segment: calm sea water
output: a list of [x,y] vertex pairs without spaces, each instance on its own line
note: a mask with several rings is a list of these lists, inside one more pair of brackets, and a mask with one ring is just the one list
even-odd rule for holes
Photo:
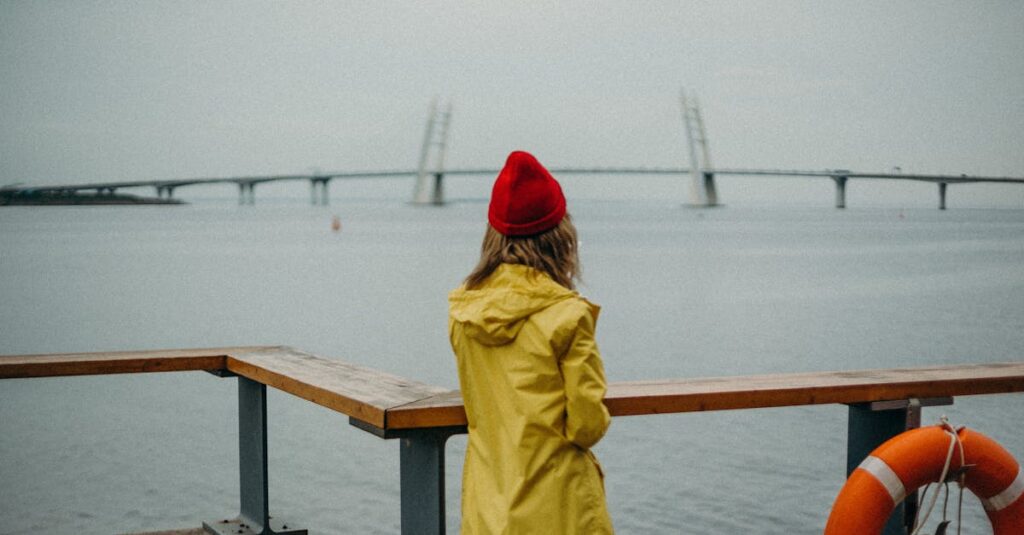
[[[626,380],[1009,361],[1021,361],[1024,344],[1024,214],[1023,210],[734,207],[711,210],[685,210],[672,200],[573,201],[581,236],[586,295],[604,306],[598,336],[610,380]],[[442,208],[415,208],[393,199],[336,200],[331,208],[259,199],[258,207],[232,207],[229,200],[177,207],[0,208],[0,354],[282,344],[454,388],[458,382],[446,338],[446,294],[473,265],[483,227],[483,200],[457,202]],[[236,387],[233,380],[193,373],[0,381],[0,533],[103,533],[186,527],[237,513]],[[606,468],[608,500],[619,533],[819,533],[844,477],[846,407],[811,407],[618,418],[596,451]],[[354,429],[342,415],[272,390],[269,402],[272,513],[320,533],[396,533],[398,529],[398,445]],[[1024,395],[960,397],[952,407],[924,409],[926,423],[943,415],[990,435],[1024,460]],[[454,437],[448,447],[448,522],[457,533],[459,486],[465,437]],[[990,533],[979,503],[965,499],[965,533]],[[340,234],[329,231],[333,213],[343,220]]]

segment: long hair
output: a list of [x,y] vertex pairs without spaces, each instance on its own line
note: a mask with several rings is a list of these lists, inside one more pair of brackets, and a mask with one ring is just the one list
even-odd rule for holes
[[574,281],[579,280],[581,268],[578,256],[577,232],[568,213],[554,229],[536,235],[526,236],[504,236],[488,224],[481,248],[481,256],[477,265],[464,282],[467,289],[474,289],[484,282],[501,263],[526,265],[546,274],[557,283],[571,290],[575,288]]

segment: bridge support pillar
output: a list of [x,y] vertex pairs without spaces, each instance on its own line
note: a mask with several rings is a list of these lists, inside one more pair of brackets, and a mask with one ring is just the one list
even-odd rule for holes
[[703,171],[704,190],[706,202],[706,206],[713,207],[718,205],[716,188],[714,180],[714,172]]
[[156,186],[157,193],[157,197],[162,199],[166,197],[168,199],[173,198],[174,187],[168,186]]
[[440,172],[434,174],[434,179],[431,197],[431,203],[435,205],[444,205],[444,197],[443,182],[444,174]]
[[946,210],[946,201],[947,183],[943,182],[938,183],[939,199],[939,210]]
[[238,534],[249,535],[307,535],[307,529],[297,529],[286,522],[271,518],[269,514],[267,436],[266,385],[238,376],[240,490],[240,515],[233,520],[225,520],[204,522],[203,527],[210,533],[218,535]]
[[330,179],[322,178],[313,178],[311,181],[311,204],[315,206],[319,204],[326,206],[329,204],[328,185]]
[[255,205],[255,200],[254,189],[255,183],[251,182],[239,182],[239,205]]
[[832,178],[836,184],[836,193],[835,206],[839,209],[844,209],[846,206],[846,185],[848,178],[847,176],[833,176]]

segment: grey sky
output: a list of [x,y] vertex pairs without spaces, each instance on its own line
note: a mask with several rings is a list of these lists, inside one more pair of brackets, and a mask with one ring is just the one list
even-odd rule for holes
[[[906,172],[942,172],[1024,176],[1024,2],[553,2],[525,7],[523,2],[286,2],[0,2],[0,183],[46,184],[82,181],[305,172],[310,169],[355,170],[415,167],[429,101],[436,95],[455,104],[449,159],[450,166],[498,166],[510,149],[532,150],[548,165],[687,165],[677,92],[683,85],[700,98],[716,166],[879,171],[899,166]],[[994,186],[975,194],[1024,207],[1024,187]]]

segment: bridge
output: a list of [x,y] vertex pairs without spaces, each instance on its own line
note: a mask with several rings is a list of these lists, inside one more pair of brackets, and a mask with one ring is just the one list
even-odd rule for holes
[[[189,186],[219,184],[235,184],[239,189],[239,205],[255,205],[255,189],[258,184],[285,181],[309,182],[312,205],[329,205],[329,185],[333,180],[362,179],[415,178],[412,203],[424,205],[443,205],[445,200],[443,183],[446,176],[476,175],[494,177],[500,170],[496,168],[446,168],[445,159],[452,106],[439,110],[436,101],[431,107],[418,166],[414,169],[363,171],[343,171],[322,173],[193,178],[102,182],[39,186],[0,186],[0,205],[9,204],[20,196],[47,195],[74,195],[83,192],[94,192],[96,196],[113,195],[118,189],[139,188],[154,188],[157,198],[172,200],[177,189]],[[846,208],[846,183],[852,179],[897,180],[923,181],[937,184],[940,211],[946,209],[947,188],[949,184],[994,183],[1024,184],[1024,177],[994,176],[978,176],[963,174],[931,174],[858,172],[845,169],[810,170],[715,168],[711,163],[709,147],[699,109],[693,100],[682,94],[683,121],[685,127],[691,167],[552,167],[548,169],[555,175],[670,175],[690,178],[689,206],[712,207],[719,205],[715,179],[722,176],[794,177],[827,178],[835,182],[835,208]]]
[[[220,184],[236,184],[239,189],[239,205],[255,205],[255,189],[258,184],[285,181],[305,181],[310,183],[312,205],[329,205],[329,183],[335,180],[358,179],[417,178],[422,174],[417,169],[401,170],[328,172],[330,173],[172,179],[105,182],[26,187],[0,187],[0,199],[41,193],[66,194],[93,192],[97,195],[113,195],[117,190],[132,188],[154,188],[157,197],[171,199],[178,188],[190,186]],[[1024,177],[954,175],[948,174],[916,174],[859,172],[847,170],[789,170],[727,168],[725,169],[699,169],[701,179],[698,187],[703,189],[703,200],[691,198],[690,205],[711,207],[719,205],[715,184],[716,177],[727,176],[794,177],[828,178],[835,182],[835,208],[846,208],[846,184],[851,179],[911,180],[935,183],[938,187],[939,209],[946,209],[947,185],[952,184],[1001,183],[1024,184]],[[684,178],[692,173],[691,168],[616,167],[553,167],[549,170],[557,176],[567,175],[669,175]],[[425,200],[412,199],[415,204],[443,205],[444,201],[443,180],[445,176],[496,176],[500,170],[496,168],[457,168],[433,172],[429,176],[430,181]]]

